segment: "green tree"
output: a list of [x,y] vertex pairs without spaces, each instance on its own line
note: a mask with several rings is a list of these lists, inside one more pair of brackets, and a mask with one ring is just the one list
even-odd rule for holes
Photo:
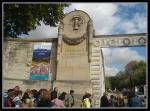
[[111,78],[107,77],[105,79],[105,86],[106,90],[113,88],[111,87],[111,83],[109,79]]
[[64,11],[63,13],[64,8],[69,6],[68,4],[64,4],[58,3],[60,4],[4,4],[4,37],[10,36],[12,37],[16,37],[21,34],[28,34],[29,31],[35,29],[37,25],[40,25],[40,21],[43,21],[45,25],[56,26],[60,20],[61,19],[64,17]]
[[109,78],[110,84],[111,82],[111,88],[113,89],[115,88],[120,89],[127,88],[131,87],[130,88],[135,86],[144,85],[146,84],[146,63],[143,61],[131,61],[125,66],[125,70],[123,71],[118,72],[116,76],[114,77]]

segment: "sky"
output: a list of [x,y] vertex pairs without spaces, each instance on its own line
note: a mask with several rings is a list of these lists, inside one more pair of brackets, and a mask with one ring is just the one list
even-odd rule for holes
[[[68,7],[64,9],[64,13],[68,13],[75,10],[76,9],[85,11],[90,16],[93,21],[95,32],[96,35],[100,35],[123,34],[143,33],[147,33],[147,4],[143,2],[144,3],[139,2],[141,3],[73,3]],[[106,76],[115,76],[117,72],[121,71],[119,70],[124,70],[124,66],[131,60],[142,60],[146,61],[146,48],[144,47],[128,47],[126,48],[104,48],[103,51],[105,62],[105,66]],[[42,25],[37,27],[36,30],[32,31],[29,32],[29,36],[25,37],[29,37],[33,39],[42,38],[57,38],[58,31],[58,27],[53,27],[47,26],[42,23]]]
[[37,49],[44,49],[51,50],[52,44],[53,43],[35,43],[34,46],[34,50]]

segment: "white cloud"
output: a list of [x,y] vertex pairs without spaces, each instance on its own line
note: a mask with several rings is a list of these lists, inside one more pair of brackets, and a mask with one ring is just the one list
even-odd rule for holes
[[117,23],[119,24],[116,24],[116,28],[123,31],[123,32],[127,34],[136,33],[147,33],[147,20],[146,16],[143,15],[145,14],[136,13],[132,19],[130,20],[123,20],[119,19],[121,20]]
[[107,34],[111,34],[115,24],[119,21],[119,18],[112,15],[117,11],[117,5],[112,3],[79,3],[81,4],[77,3],[73,3],[70,7],[65,9],[65,11],[66,13],[74,10],[74,9],[86,11],[85,12],[92,18],[95,31],[96,34],[98,35],[102,34],[100,35]]
[[[133,50],[132,50],[129,48],[108,48],[110,49],[106,48],[101,49],[103,50],[104,60],[105,64],[106,76],[108,73],[108,77],[109,76],[113,74],[114,76],[116,72],[120,70],[117,66],[116,68],[116,64],[122,67],[122,70],[126,64],[133,60],[138,60],[136,61],[140,60],[144,60],[144,56],[139,55],[139,53],[137,51]],[[113,72],[112,74],[110,73]]]
[[33,30],[29,32],[29,37],[33,39],[46,38],[57,38],[57,32],[58,34],[57,30],[58,31],[57,27],[51,27],[43,24],[45,23],[41,22],[41,26],[37,26],[36,30]]
[[[84,11],[92,18],[95,31],[96,35],[113,34],[114,34],[113,29],[115,29],[122,30],[124,34],[125,33],[129,34],[130,33],[143,33],[147,32],[147,17],[142,14],[140,14],[136,12],[135,16],[130,20],[125,20],[118,16],[114,16],[114,14],[120,9],[117,7],[122,6],[133,7],[140,3],[136,2],[138,3],[71,3],[73,4],[68,7],[67,6],[64,10],[65,13],[68,13],[74,10],[75,9]],[[38,26],[36,30],[32,31],[30,31],[30,37],[34,39],[35,38],[57,38],[58,31],[58,27],[55,27],[45,26],[43,23],[42,26]],[[115,32],[116,34],[118,33],[116,32]],[[131,13],[133,13],[132,11]]]
[[105,75],[106,77],[111,76],[116,76],[116,75],[119,71],[117,68],[113,67],[107,67],[106,65],[105,70]]

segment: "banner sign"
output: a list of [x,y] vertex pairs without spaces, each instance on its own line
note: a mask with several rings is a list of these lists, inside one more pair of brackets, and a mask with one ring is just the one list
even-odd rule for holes
[[34,47],[32,61],[30,73],[30,80],[48,80],[49,78],[49,72],[50,60],[51,48],[51,44],[47,43],[42,43],[44,44],[35,44]]

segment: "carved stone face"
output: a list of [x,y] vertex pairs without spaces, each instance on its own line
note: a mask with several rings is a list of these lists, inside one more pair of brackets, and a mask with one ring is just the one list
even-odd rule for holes
[[75,17],[71,19],[71,23],[73,28],[73,30],[79,30],[79,27],[83,24],[83,20],[79,17]]

